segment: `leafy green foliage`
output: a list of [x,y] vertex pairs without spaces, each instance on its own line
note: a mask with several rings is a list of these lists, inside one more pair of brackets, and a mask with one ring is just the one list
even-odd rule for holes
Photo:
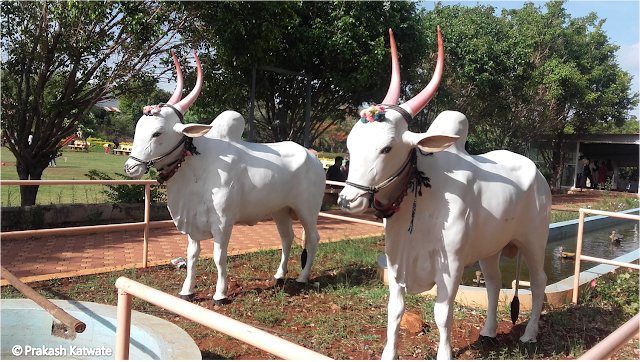
[[[423,131],[434,116],[445,109],[455,109],[465,114],[470,122],[469,149],[473,154],[499,149],[507,149],[521,153],[527,152],[533,140],[544,138],[553,140],[553,151],[542,153],[553,180],[559,178],[564,160],[562,151],[570,133],[585,133],[622,126],[629,117],[629,111],[638,104],[638,94],[631,90],[631,76],[620,69],[614,52],[619,48],[610,41],[602,29],[602,22],[594,12],[586,17],[572,18],[563,7],[563,0],[545,3],[546,11],[532,3],[526,3],[521,9],[503,10],[501,16],[495,16],[495,7],[480,5],[472,7],[438,4],[425,18],[426,29],[433,29],[437,24],[442,28],[445,52],[445,72],[437,95],[428,107],[431,110],[418,118],[419,129]],[[425,69],[434,61],[433,57],[425,59]],[[430,36],[430,49],[435,48],[435,40]],[[425,73],[423,83],[427,82],[430,75]],[[422,88],[417,84],[414,91]]]
[[[180,43],[175,33],[187,23],[181,14],[182,4],[167,2],[83,2],[79,1],[45,2],[4,1],[1,5],[2,17],[2,108],[3,112],[2,136],[15,141],[7,144],[16,158],[16,168],[20,179],[40,179],[52,155],[57,153],[63,139],[74,133],[87,116],[95,122],[99,114],[89,115],[99,101],[125,94],[140,84],[140,80],[155,76],[154,64],[161,55],[166,55],[168,49]],[[35,203],[38,186],[21,187],[22,205],[31,205]],[[33,135],[33,142],[28,142],[29,135]]]
[[623,268],[618,269],[599,278],[595,282],[594,290],[589,294],[592,300],[610,308],[621,308],[624,315],[629,318],[638,313],[639,305],[639,277],[638,270]]
[[[191,29],[191,37],[202,39],[210,51],[201,57],[207,81],[200,97],[200,101],[189,110],[202,119],[210,119],[225,109],[234,109],[242,113],[247,111],[252,71],[256,66],[256,141],[273,141],[279,138],[303,142],[306,83],[306,78],[264,70],[259,67],[275,67],[309,75],[312,89],[311,110],[311,143],[329,127],[343,121],[346,113],[354,114],[363,102],[381,101],[388,88],[390,73],[389,28],[393,28],[403,66],[403,80],[412,80],[412,71],[425,51],[425,43],[421,28],[421,14],[414,3],[406,2],[206,2],[191,4],[197,8],[202,26]],[[276,115],[284,112],[287,116],[287,123],[283,130],[274,126]]]
[[[111,203],[144,203],[145,185],[106,185],[106,190],[101,191]],[[150,192],[151,203],[154,203],[166,201],[166,185],[151,185]],[[91,180],[113,180],[113,178],[106,173],[95,169],[90,169],[85,175]],[[147,179],[153,179],[157,178],[157,171],[151,168],[146,178]],[[115,173],[116,175],[125,180],[133,180],[132,178],[124,174],[119,173]]]

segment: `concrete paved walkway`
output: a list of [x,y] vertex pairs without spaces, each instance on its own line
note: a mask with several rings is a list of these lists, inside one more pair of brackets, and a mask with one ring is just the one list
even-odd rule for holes
[[[125,269],[142,266],[143,248],[143,231],[139,230],[119,231],[3,240],[1,244],[1,265],[25,282],[29,282],[92,274]],[[229,256],[264,249],[281,249],[280,239],[274,221],[263,221],[254,226],[238,225],[234,226],[228,250]],[[165,264],[178,257],[186,257],[188,237],[176,230],[174,226],[150,229],[148,260],[148,266]],[[356,238],[384,234],[382,226],[370,225],[321,217],[319,217],[318,228],[322,242],[336,241],[347,238]],[[213,239],[201,241],[201,257],[211,257],[213,252]],[[295,242],[300,243],[302,228],[299,222],[294,222]],[[370,221],[376,220],[372,214],[365,214],[358,217]],[[3,278],[0,285],[8,285]],[[332,212],[346,216],[340,212]]]

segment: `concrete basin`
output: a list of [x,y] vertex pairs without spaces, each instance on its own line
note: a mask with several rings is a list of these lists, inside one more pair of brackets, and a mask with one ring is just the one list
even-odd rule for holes
[[[1,359],[115,359],[116,307],[89,302],[58,300],[50,300],[55,304],[86,324],[86,330],[82,333],[69,332],[51,315],[29,299],[4,299],[0,301],[1,322]],[[201,360],[201,355],[199,348],[186,332],[177,326],[165,320],[138,312],[132,310],[130,360],[172,360],[176,359]]]

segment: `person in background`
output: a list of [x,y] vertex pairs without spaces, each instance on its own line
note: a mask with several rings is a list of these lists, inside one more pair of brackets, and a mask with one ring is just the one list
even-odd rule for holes
[[341,170],[344,176],[345,180],[348,179],[349,167],[349,160],[346,160],[344,166],[341,167]]
[[591,186],[591,170],[589,166],[590,162],[590,160],[589,159],[585,157],[582,161],[583,167],[583,179],[581,185],[581,187],[585,188],[588,187],[587,184],[587,180],[589,180],[589,186]]
[[614,168],[611,160],[609,158],[606,163],[607,172],[606,175],[606,182],[609,183],[613,184]]
[[57,167],[56,158],[61,156],[61,153],[58,153],[57,151],[51,155],[51,159],[49,163],[49,166]]
[[598,169],[598,186],[600,189],[604,189],[606,183],[607,169],[605,161],[602,161],[601,164]]
[[[330,181],[345,182],[346,178],[341,170],[343,160],[343,157],[339,156],[336,157],[333,165],[329,167],[326,173],[326,179]],[[336,189],[342,189],[342,186],[331,185],[331,188]]]
[[597,180],[597,167],[596,165],[597,161],[591,160],[590,160],[589,166],[590,172],[590,178],[589,176],[590,184],[590,188],[594,188],[593,189],[597,188],[596,182]]

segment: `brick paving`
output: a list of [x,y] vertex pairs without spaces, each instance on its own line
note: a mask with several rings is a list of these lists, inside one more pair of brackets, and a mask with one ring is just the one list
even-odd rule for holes
[[[3,240],[0,246],[1,265],[25,282],[29,282],[105,272],[142,266],[143,248],[143,230],[120,230],[119,231]],[[238,224],[234,226],[228,250],[229,256],[263,249],[281,249],[279,236],[274,222],[270,220],[251,226]],[[188,238],[173,226],[153,228],[149,231],[148,266],[165,264],[178,257],[186,257]],[[383,234],[383,227],[333,219],[320,216],[318,223],[318,229],[322,242],[336,241],[347,238],[353,238]],[[213,252],[213,239],[201,241],[201,257],[211,257]],[[294,222],[295,242],[300,243],[302,228],[299,222]],[[376,218],[369,213],[358,217],[373,222]],[[3,278],[1,285],[7,284]]]

